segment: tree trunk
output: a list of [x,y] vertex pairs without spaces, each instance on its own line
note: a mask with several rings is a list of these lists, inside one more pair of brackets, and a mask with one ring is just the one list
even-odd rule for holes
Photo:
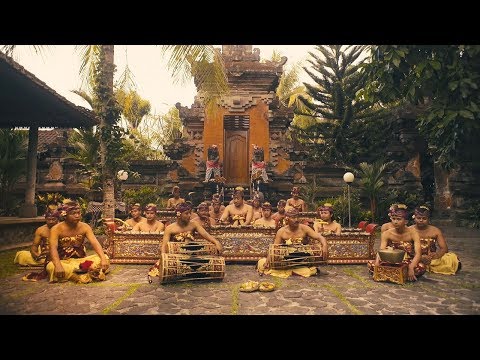
[[371,197],[370,200],[371,209],[372,217],[372,223],[375,223],[375,217],[376,213],[375,215],[376,209],[376,199],[373,197]]
[[114,45],[102,45],[101,50],[103,62],[99,66],[100,71],[99,75],[106,94],[103,94],[99,97],[104,101],[101,105],[103,109],[100,119],[100,150],[103,179],[102,183],[103,187],[103,218],[114,218],[115,210],[115,205],[114,172],[111,161],[108,161],[108,142],[112,140],[111,125],[116,123],[117,119],[111,118],[114,112],[108,110],[115,102],[113,84],[115,67],[114,62]]

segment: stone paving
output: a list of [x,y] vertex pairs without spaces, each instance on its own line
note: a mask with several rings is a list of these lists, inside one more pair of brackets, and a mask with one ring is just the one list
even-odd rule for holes
[[[463,268],[456,276],[450,276],[427,273],[416,282],[403,285],[374,282],[368,274],[366,265],[328,265],[324,268],[329,273],[308,278],[294,277],[283,279],[258,275],[253,265],[237,264],[227,265],[225,279],[220,282],[187,282],[165,285],[160,285],[157,277],[150,285],[147,280],[148,265],[127,265],[113,264],[107,281],[85,285],[79,285],[70,283],[50,284],[44,281],[35,283],[20,281],[26,270],[19,270],[16,274],[0,280],[0,314],[81,314],[210,315],[260,315],[409,315],[475,315],[480,314],[480,231],[452,228],[444,230],[451,251],[455,252],[461,259]],[[260,292],[247,293],[239,292],[239,285],[248,280],[275,282],[277,290],[268,293]]]

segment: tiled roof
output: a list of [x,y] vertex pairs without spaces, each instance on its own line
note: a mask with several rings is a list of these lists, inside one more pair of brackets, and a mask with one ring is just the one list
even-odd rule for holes
[[9,127],[13,126],[26,127],[33,125],[41,127],[77,127],[86,126],[90,127],[98,124],[98,120],[92,111],[76,105],[71,102],[51,88],[48,85],[4,53],[0,52],[0,104],[0,127]]

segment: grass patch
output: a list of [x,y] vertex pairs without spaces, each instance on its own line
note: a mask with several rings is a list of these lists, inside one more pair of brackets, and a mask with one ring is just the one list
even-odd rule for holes
[[348,269],[343,269],[343,271],[345,274],[358,280],[367,287],[369,288],[373,288],[371,281],[372,280],[366,280],[365,278],[361,276],[355,271],[351,268],[346,268]]
[[143,284],[134,284],[129,288],[125,294],[118,299],[112,304],[106,308],[102,310],[102,314],[106,315],[108,314],[122,303],[124,300],[137,291],[137,289]]
[[233,287],[232,292],[232,298],[231,313],[232,315],[236,315],[238,314],[239,304],[239,289],[240,285],[237,285]]
[[22,250],[28,250],[28,247],[23,249],[13,249],[0,252],[0,279],[6,278],[16,274],[20,271],[24,271],[29,272],[29,269],[20,269],[18,264],[14,264],[13,262],[17,251]]

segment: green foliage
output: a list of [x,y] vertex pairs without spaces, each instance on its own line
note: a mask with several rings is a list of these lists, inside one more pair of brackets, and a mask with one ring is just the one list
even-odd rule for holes
[[144,116],[150,113],[151,105],[149,101],[142,98],[140,96],[136,91],[132,90],[128,92],[122,89],[118,89],[115,94],[118,103],[121,109],[122,114],[128,122],[132,129],[136,129],[140,124]]
[[127,205],[135,203],[140,203],[143,207],[149,203],[155,203],[160,208],[165,208],[168,200],[168,194],[165,193],[165,186],[143,186],[138,189],[128,189],[123,192],[123,198]]
[[[381,119],[385,113],[384,109],[380,106],[355,99],[357,93],[363,86],[365,82],[365,76],[359,70],[362,63],[361,57],[364,46],[315,46],[319,54],[310,52],[312,59],[308,60],[313,70],[303,67],[308,75],[315,81],[315,85],[304,83],[308,97],[299,94],[299,100],[309,111],[303,111],[297,107],[296,114],[306,116],[314,116],[315,123],[306,127],[292,125],[293,137],[297,137],[301,143],[310,144],[311,159],[320,160],[339,165],[348,165],[357,161],[359,154],[358,149],[365,148],[365,139],[373,136],[370,132],[365,131],[365,125],[369,122],[374,122],[374,129],[382,129],[376,120]],[[376,136],[374,140],[367,142],[371,145],[381,145],[384,137]]]
[[358,99],[374,102],[379,100],[385,103],[396,101],[405,101],[415,104],[421,104],[424,111],[418,118],[418,128],[428,141],[429,149],[441,166],[449,170],[465,157],[465,142],[470,137],[478,137],[480,127],[479,123],[480,111],[480,91],[478,85],[480,77],[480,45],[383,45],[381,46],[372,46],[369,61],[363,65],[365,74],[368,78],[365,89],[358,93]]
[[44,194],[38,194],[36,197],[36,203],[38,211],[39,214],[43,214],[46,213],[48,206],[52,205],[53,206],[59,206],[63,201],[65,199],[63,195],[59,193],[48,193]]
[[377,214],[377,205],[381,192],[385,185],[384,179],[386,174],[385,173],[386,169],[392,162],[385,163],[377,162],[372,163],[374,164],[369,164],[365,162],[359,164],[360,169],[358,171],[360,178],[359,182],[362,193],[366,195],[370,202],[370,209],[372,216],[372,222],[376,222],[375,221]]
[[390,221],[388,215],[388,211],[391,204],[398,203],[404,204],[407,206],[409,213],[413,213],[414,208],[420,205],[426,205],[433,209],[432,204],[428,203],[429,202],[425,203],[423,193],[414,192],[392,188],[382,188],[380,192],[379,199],[377,203],[377,221],[382,224]]
[[480,228],[480,202],[477,201],[472,203],[469,207],[467,207],[465,211],[457,214],[457,218],[456,219],[458,226],[466,227],[471,228]]
[[88,129],[74,129],[70,134],[68,141],[70,148],[67,152],[69,158],[78,161],[81,167],[80,174],[85,175],[85,179],[79,182],[85,187],[90,190],[99,189],[101,186],[101,173],[98,164],[100,161],[100,146],[98,132],[93,131],[93,127]]
[[316,201],[321,190],[319,186],[317,186],[317,177],[318,176],[314,175],[313,176],[309,182],[299,187],[302,195],[302,198],[306,204],[308,209],[311,209],[311,211],[315,211],[317,207],[316,205]]
[[6,129],[0,129],[0,210],[2,208],[5,213],[9,207],[13,205],[12,189],[19,179],[22,176],[26,174],[28,137],[28,133],[29,132],[4,128]]
[[[312,210],[315,210],[321,205],[328,203],[332,204],[334,209],[334,219],[338,222],[344,227],[348,227],[348,199],[347,188],[345,185],[344,190],[344,194],[336,197],[330,197],[318,202]],[[352,227],[355,227],[359,221],[366,220],[370,220],[369,214],[370,213],[362,209],[362,205],[360,199],[360,195],[358,190],[351,187],[350,190],[350,201],[351,223]]]

